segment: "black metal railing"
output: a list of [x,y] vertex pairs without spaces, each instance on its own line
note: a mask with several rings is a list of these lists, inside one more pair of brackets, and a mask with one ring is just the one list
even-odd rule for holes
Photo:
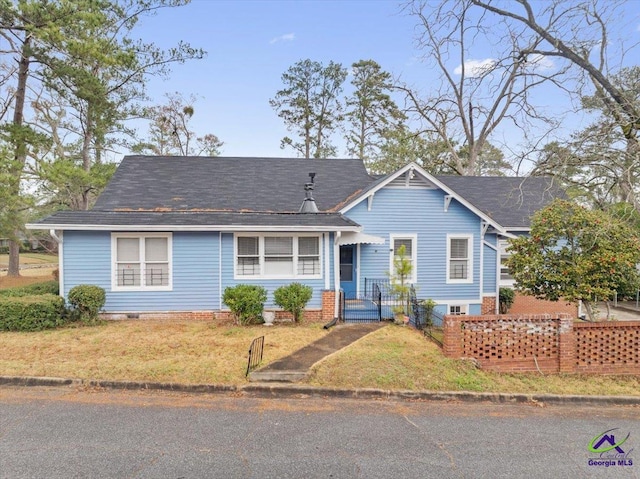
[[246,372],[245,376],[248,376],[251,370],[256,368],[262,361],[263,356],[264,340],[264,335],[253,340],[250,346],[248,356],[248,363]]
[[390,286],[390,282],[388,278],[365,278],[364,289],[364,293],[366,297],[367,295],[372,296],[375,294],[376,287],[379,292],[388,291]]
[[410,308],[409,321],[411,325],[418,329],[423,331],[425,335],[429,337],[442,347],[443,327],[444,315],[435,309],[435,304],[426,300],[418,300],[415,290],[412,286],[410,293]]

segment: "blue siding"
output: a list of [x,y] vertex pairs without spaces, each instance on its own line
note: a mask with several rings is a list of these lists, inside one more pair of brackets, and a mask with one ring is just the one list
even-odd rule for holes
[[80,284],[95,284],[105,289],[107,298],[104,310],[109,312],[130,311],[173,311],[196,310],[215,310],[220,309],[219,273],[218,233],[173,233],[173,291],[111,291],[111,234],[107,232],[83,232],[67,231],[64,235],[64,275],[65,297],[73,286]]
[[[222,234],[222,292],[226,287],[230,287],[240,284],[253,284],[263,286],[267,291],[267,301],[264,308],[274,308],[276,307],[273,301],[273,292],[280,286],[289,284],[293,282],[299,282],[313,287],[313,297],[307,305],[308,308],[321,308],[322,304],[322,292],[325,288],[325,261],[324,256],[325,252],[324,241],[324,235],[321,239],[321,260],[323,276],[318,279],[274,279],[264,280],[251,278],[249,279],[234,279],[234,236],[231,232]],[[329,240],[330,260],[330,274],[333,275],[333,243],[330,236]],[[334,288],[333,276],[331,276],[330,289]],[[282,232],[283,235],[292,234],[296,234]],[[222,306],[226,309],[226,305]]]
[[63,249],[64,297],[66,298],[70,289],[80,284],[90,284],[102,287],[108,294],[111,288],[111,281],[110,277],[111,271],[111,238],[109,232],[89,232],[65,231],[63,238]]
[[[371,212],[367,210],[367,200],[349,210],[345,215],[362,225],[366,233],[384,237],[388,241],[383,245],[361,245],[360,254],[360,289],[363,290],[365,277],[385,277],[389,270],[390,234],[417,234],[417,287],[419,296],[436,300],[468,300],[476,304],[481,297],[480,279],[481,219],[465,207],[454,200],[450,204],[446,213],[444,209],[444,191],[435,189],[399,188],[385,188],[375,193]],[[447,284],[446,279],[446,252],[447,234],[473,234],[473,282],[468,284]]]
[[[496,293],[497,251],[490,247],[483,244],[484,252],[483,293],[487,294],[492,293]],[[497,247],[497,238],[495,234],[487,234],[485,237],[485,242]]]

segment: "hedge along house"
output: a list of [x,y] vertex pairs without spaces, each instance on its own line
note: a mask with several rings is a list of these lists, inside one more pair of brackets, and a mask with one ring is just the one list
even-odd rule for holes
[[206,318],[229,313],[221,298],[225,287],[248,283],[265,286],[269,294],[266,309],[274,309],[273,292],[280,285],[298,282],[312,286],[314,295],[307,307],[307,316],[330,320],[338,314],[338,292],[342,289],[347,297],[363,294],[368,281],[386,277],[393,268],[394,251],[404,244],[413,266],[410,281],[416,285],[419,297],[435,299],[442,312],[465,314],[495,313],[500,282],[500,240],[527,233],[531,215],[561,193],[547,178],[464,177],[432,176],[413,163],[379,179],[368,174],[361,160],[254,158],[125,156],[113,178],[91,211],[63,211],[26,226],[30,229],[47,229],[58,242],[61,293],[65,298],[72,287],[81,284],[95,284],[106,290],[105,316],[115,318],[160,316]]

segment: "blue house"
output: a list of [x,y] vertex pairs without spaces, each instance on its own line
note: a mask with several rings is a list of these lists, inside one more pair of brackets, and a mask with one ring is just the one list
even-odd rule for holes
[[272,292],[279,286],[297,281],[312,286],[314,295],[307,307],[307,316],[332,320],[338,313],[338,292],[342,290],[347,298],[362,296],[372,282],[387,277],[394,267],[394,255],[402,244],[413,266],[411,280],[421,298],[432,298],[444,314],[495,314],[498,290],[506,274],[501,268],[501,241],[528,232],[531,215],[561,193],[548,178],[434,176],[412,163],[383,178],[369,175],[360,159],[316,159],[125,156],[113,178],[91,211],[61,211],[26,227],[47,230],[59,243],[59,273],[62,295],[66,297],[70,289],[79,284],[95,284],[106,290],[105,317],[211,317],[229,314],[221,298],[226,287],[244,283],[263,285],[269,293],[266,309],[275,309]]

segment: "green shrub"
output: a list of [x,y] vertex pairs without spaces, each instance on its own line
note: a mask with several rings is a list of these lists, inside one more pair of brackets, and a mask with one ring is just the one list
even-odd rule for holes
[[78,313],[80,319],[84,321],[91,321],[97,318],[97,314],[104,305],[106,300],[105,290],[99,286],[91,285],[79,285],[72,288],[69,292],[68,297],[68,301]]
[[264,287],[255,285],[242,284],[225,288],[223,295],[223,301],[229,308],[233,314],[237,322],[242,325],[262,323],[262,315],[267,297],[267,293]]
[[506,314],[511,307],[513,303],[515,298],[515,294],[513,289],[505,287],[501,287],[499,290],[499,309],[501,314]]
[[425,326],[431,326],[433,321],[433,312],[437,304],[434,300],[430,299],[425,299],[419,301],[420,312],[423,316]]
[[299,322],[303,317],[304,308],[311,298],[312,296],[312,287],[298,283],[291,283],[291,284],[277,288],[274,293],[274,300],[277,305],[293,315],[294,322]]
[[0,296],[8,296],[15,297],[47,294],[58,295],[59,293],[59,285],[58,281],[48,281],[46,282],[35,283],[27,286],[11,288],[0,290]]
[[9,331],[36,331],[58,327],[66,322],[64,303],[64,299],[59,296],[48,294],[33,296],[4,296],[0,297],[0,330]]

